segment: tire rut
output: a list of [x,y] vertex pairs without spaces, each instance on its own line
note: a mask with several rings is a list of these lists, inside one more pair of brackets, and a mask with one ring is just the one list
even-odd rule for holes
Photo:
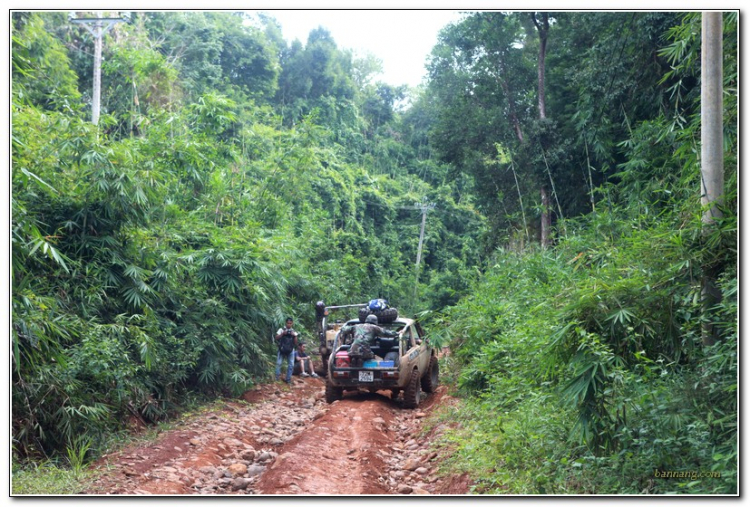
[[393,409],[387,407],[391,400],[379,395],[360,394],[332,403],[328,412],[305,431],[285,444],[277,460],[261,478],[258,485],[258,492],[266,494],[317,494],[338,495],[385,494],[389,492],[381,471],[384,465],[382,448],[388,449],[393,439],[388,428],[393,418]]
[[242,398],[250,404],[226,401],[221,409],[188,418],[181,426],[163,433],[155,441],[131,445],[122,450],[105,456],[94,465],[100,472],[96,482],[83,494],[129,495],[357,495],[466,493],[467,481],[456,483],[438,476],[437,469],[440,459],[437,452],[428,451],[430,440],[438,438],[443,425],[439,425],[429,436],[418,436],[423,419],[432,408],[440,404],[446,388],[426,398],[418,410],[403,409],[401,400],[391,400],[389,393],[346,393],[344,399],[329,405],[324,402],[324,380],[295,378],[292,385],[266,384],[245,393]]

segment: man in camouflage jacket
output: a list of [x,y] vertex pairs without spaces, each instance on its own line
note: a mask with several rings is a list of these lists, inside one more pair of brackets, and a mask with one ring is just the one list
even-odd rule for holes
[[382,328],[377,325],[378,321],[376,315],[368,315],[366,319],[365,323],[346,326],[341,329],[341,336],[345,337],[353,335],[354,339],[348,351],[350,358],[363,360],[370,359],[374,356],[370,348],[374,343],[378,336],[392,337],[397,337],[399,333]]

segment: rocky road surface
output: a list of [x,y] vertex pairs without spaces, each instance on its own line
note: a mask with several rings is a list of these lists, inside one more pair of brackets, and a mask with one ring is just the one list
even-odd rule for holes
[[104,457],[94,464],[100,475],[85,494],[112,495],[401,495],[466,494],[470,485],[466,477],[440,477],[436,469],[443,456],[432,449],[429,443],[439,438],[445,426],[440,424],[421,437],[420,428],[436,405],[455,403],[442,386],[432,395],[424,395],[419,410],[401,409],[400,400],[391,400],[389,393],[347,393],[343,399],[328,406],[324,399],[324,380],[294,377],[291,387],[281,383],[261,385],[243,395],[244,403],[227,401],[222,409],[192,417],[179,427],[162,433],[155,441],[138,444]]

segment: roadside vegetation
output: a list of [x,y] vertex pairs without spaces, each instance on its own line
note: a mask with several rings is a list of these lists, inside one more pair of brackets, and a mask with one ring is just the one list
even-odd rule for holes
[[[466,471],[476,479],[476,492],[538,494],[736,493],[737,489],[738,430],[737,281],[736,161],[733,148],[726,151],[727,196],[722,220],[707,231],[698,202],[700,179],[695,147],[700,136],[698,97],[687,92],[675,109],[665,108],[638,123],[629,118],[628,133],[613,151],[623,158],[607,175],[607,182],[594,190],[597,205],[586,215],[558,221],[554,248],[496,249],[469,295],[441,314],[440,321],[451,340],[452,362],[457,389],[467,399],[461,411],[453,414],[459,422],[449,445],[457,447],[451,459],[454,471]],[[676,94],[683,93],[700,36],[700,16],[689,15],[664,35],[662,54],[676,65],[662,80],[678,82],[665,100],[674,104]],[[701,298],[701,279],[707,271],[717,274],[718,301],[707,309]],[[733,99],[725,102],[725,143],[737,147],[732,133],[736,119]],[[725,47],[732,49],[735,27],[727,17]],[[582,72],[596,57],[596,46],[581,59]],[[706,342],[706,323],[713,326],[716,343]],[[726,60],[725,75],[731,78],[734,66]],[[664,471],[682,474],[664,479]]]
[[[465,405],[451,416],[459,423],[452,440],[457,449],[452,461],[458,471],[469,471],[477,481],[478,491],[496,493],[557,494],[580,493],[725,493],[737,490],[737,423],[736,274],[731,272],[720,282],[723,300],[715,315],[724,340],[710,347],[701,346],[699,305],[695,287],[688,283],[690,276],[674,235],[658,227],[644,232],[628,232],[613,243],[606,241],[596,249],[562,241],[556,252],[518,255],[506,251],[471,295],[447,312],[458,392],[464,394]],[[712,472],[721,478],[656,479],[654,470]],[[673,283],[676,277],[687,283]],[[589,222],[587,230],[597,229]]]

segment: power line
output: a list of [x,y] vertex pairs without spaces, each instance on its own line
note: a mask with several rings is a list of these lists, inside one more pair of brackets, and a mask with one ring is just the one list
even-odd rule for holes
[[[447,209],[442,209],[436,208],[431,211],[445,215],[451,215],[451,216],[463,219],[472,219],[474,217],[468,216],[464,213],[454,211],[450,211]],[[413,210],[416,208],[413,206],[404,206],[386,205],[369,201],[361,200],[363,203],[389,209],[408,210]],[[473,213],[467,210],[466,213]]]
[[361,200],[363,203],[372,205],[386,208],[391,209],[413,210],[415,206],[410,206],[406,207],[404,206],[386,205],[378,203],[376,203],[364,200]]

